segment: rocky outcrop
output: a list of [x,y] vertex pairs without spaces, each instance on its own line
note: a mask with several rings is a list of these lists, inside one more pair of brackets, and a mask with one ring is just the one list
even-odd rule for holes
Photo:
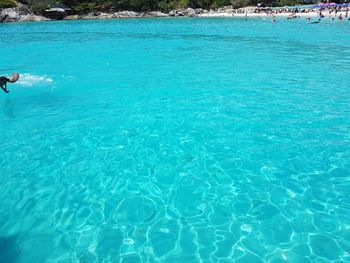
[[[124,11],[120,11],[116,12],[113,8],[108,13],[102,12],[92,12],[87,14],[79,15],[69,15],[64,18],[66,20],[93,19],[106,19],[127,18],[131,18],[164,17],[177,17],[182,16],[186,17],[205,16],[212,16],[216,14],[227,13],[233,13],[233,9],[231,5],[217,9],[216,11],[212,10],[208,10],[200,8],[195,9],[191,8],[185,8],[173,10],[166,14],[159,11],[145,12]],[[0,9],[0,22],[20,22],[37,21],[41,21],[50,20],[48,18],[34,14],[26,5],[16,2],[17,6],[14,8]]]
[[17,22],[29,22],[42,21],[46,21],[51,20],[45,17],[32,14],[27,14],[29,15],[21,15],[19,21]]
[[94,12],[86,14],[80,15],[74,15],[68,16],[64,19],[68,20],[87,19],[103,19],[122,18],[132,18],[141,17],[143,16],[139,13],[131,11],[122,11],[118,12],[110,13],[98,12]]
[[138,18],[145,17],[143,18],[150,17],[164,17],[168,16],[168,15],[158,11],[148,12],[144,13],[140,13],[132,11],[118,11],[120,12],[107,13],[99,12],[95,12],[83,15],[71,15],[66,17],[65,19],[68,20],[90,19],[104,19],[123,18]]
[[0,22],[16,22],[18,21],[20,17],[19,10],[16,8],[6,8],[8,9],[3,9],[0,13]]
[[8,8],[0,10],[0,23],[7,22],[22,22],[37,21],[41,21],[48,20],[47,18],[33,14],[26,6],[22,5],[21,6],[13,8]]
[[192,17],[196,15],[196,13],[195,9],[191,8],[189,8],[185,11],[187,11],[187,16]]
[[142,17],[167,17],[168,15],[159,11],[153,11],[151,12],[144,13],[143,12]]
[[132,11],[120,11],[122,12],[117,12],[113,14],[113,18],[127,18],[140,17],[140,13],[139,13]]
[[188,9],[181,9],[173,10],[168,13],[168,15],[174,17],[181,16],[185,16],[192,17],[197,16],[204,13],[207,13],[208,11],[204,9],[199,8],[195,9],[191,8],[186,8]]

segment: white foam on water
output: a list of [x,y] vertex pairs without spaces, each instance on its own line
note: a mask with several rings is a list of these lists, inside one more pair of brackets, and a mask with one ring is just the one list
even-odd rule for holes
[[16,84],[17,84],[28,87],[39,84],[45,84],[52,83],[53,81],[53,79],[45,75],[41,76],[37,75],[33,75],[28,73],[23,73],[25,74],[20,74],[20,77]]
[[242,224],[244,225],[241,225],[240,229],[245,232],[251,233],[252,229],[252,227],[251,226],[247,224]]

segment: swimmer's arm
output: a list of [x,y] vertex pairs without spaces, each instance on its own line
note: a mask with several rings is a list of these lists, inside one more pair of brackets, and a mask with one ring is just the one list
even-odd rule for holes
[[9,89],[8,91],[7,86],[5,83],[2,87],[1,85],[1,88],[5,93],[9,93]]

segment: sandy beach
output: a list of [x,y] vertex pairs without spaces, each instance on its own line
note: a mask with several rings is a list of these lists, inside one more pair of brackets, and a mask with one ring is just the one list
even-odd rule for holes
[[[296,18],[312,18],[319,17],[319,12],[312,12],[298,13],[286,12],[273,14],[261,13],[256,13],[252,12],[244,13],[222,12],[214,12],[210,13],[199,14],[198,16],[201,17],[238,17],[242,18],[247,17],[257,17],[272,18],[273,16],[283,18],[291,17],[296,14]],[[345,17],[346,13],[345,11],[343,12],[338,12],[336,16],[333,13],[330,17],[326,11],[324,14],[325,18],[333,18],[338,19],[339,15],[342,14],[343,20],[347,20],[347,17]]]

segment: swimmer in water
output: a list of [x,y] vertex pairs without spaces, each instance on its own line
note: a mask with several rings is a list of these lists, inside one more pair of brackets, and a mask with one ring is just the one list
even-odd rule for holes
[[9,93],[9,90],[7,88],[7,82],[14,83],[19,79],[19,74],[17,73],[13,73],[11,77],[9,78],[8,78],[4,76],[0,76],[0,87],[5,93]]
[[320,23],[321,19],[320,17],[318,20],[318,21],[311,22],[310,24],[316,24]]

